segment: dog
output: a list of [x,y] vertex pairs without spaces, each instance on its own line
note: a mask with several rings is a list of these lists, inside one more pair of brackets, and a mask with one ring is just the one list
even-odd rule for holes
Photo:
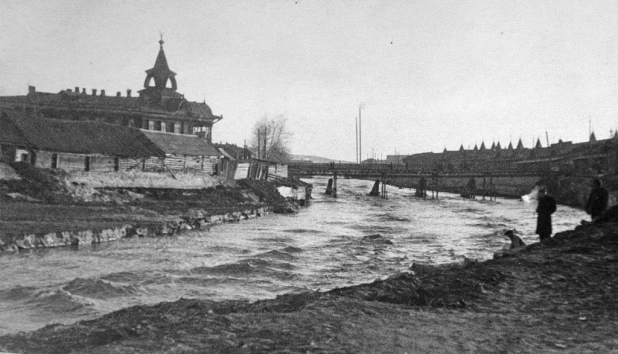
[[514,230],[508,230],[503,234],[506,236],[511,240],[511,244],[509,248],[512,249],[526,246],[525,242],[518,236],[516,235],[515,234]]

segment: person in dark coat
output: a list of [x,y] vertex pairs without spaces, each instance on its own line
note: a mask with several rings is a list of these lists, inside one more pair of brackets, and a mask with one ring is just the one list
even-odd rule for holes
[[539,236],[541,241],[549,239],[552,233],[552,221],[551,216],[556,210],[556,204],[555,199],[547,194],[545,188],[541,188],[538,192],[538,205],[536,211],[538,213],[537,220],[537,225],[536,232]]
[[599,216],[604,212],[608,205],[608,192],[602,185],[601,181],[598,179],[594,179],[592,182],[593,189],[590,193],[585,209],[587,213],[591,215],[591,219],[593,220]]
[[607,223],[618,223],[618,204],[608,208],[599,216],[593,219],[591,222],[584,220],[580,221],[582,225],[597,225]]

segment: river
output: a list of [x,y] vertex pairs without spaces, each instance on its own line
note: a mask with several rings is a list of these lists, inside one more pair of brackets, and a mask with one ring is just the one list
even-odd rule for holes
[[[324,195],[326,178],[306,180],[314,185],[312,205],[293,215],[276,215],[215,226],[209,231],[190,231],[171,237],[131,238],[110,243],[75,247],[43,249],[0,254],[0,335],[39,328],[49,323],[67,323],[94,318],[106,313],[130,306],[176,300],[182,297],[216,300],[273,298],[278,294],[311,290],[323,290],[367,282],[407,270],[412,263],[437,264],[462,260],[466,257],[481,260],[490,259],[495,252],[509,245],[503,233],[506,229],[517,229],[527,243],[536,242],[534,204],[512,199],[500,199],[496,201],[468,200],[453,194],[441,193],[438,200],[415,198],[412,190],[388,186],[388,199],[367,196],[373,183],[368,181],[339,179],[338,199]],[[554,216],[554,232],[571,229],[587,216],[583,211],[560,205]]]

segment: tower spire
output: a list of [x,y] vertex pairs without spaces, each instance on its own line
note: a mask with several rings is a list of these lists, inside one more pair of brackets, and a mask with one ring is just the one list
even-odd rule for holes
[[177,86],[175,78],[176,73],[170,70],[167,61],[163,48],[164,41],[163,40],[163,33],[160,33],[160,38],[159,42],[160,46],[160,49],[158,54],[153,68],[146,70],[147,76],[143,86],[149,89],[151,80],[155,81],[154,82],[154,87],[162,91],[166,86],[168,79],[173,87],[170,88],[176,92]]

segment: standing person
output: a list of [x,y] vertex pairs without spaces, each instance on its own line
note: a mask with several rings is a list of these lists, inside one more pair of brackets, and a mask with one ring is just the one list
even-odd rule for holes
[[591,219],[593,220],[599,216],[604,212],[608,205],[608,191],[603,187],[600,179],[595,178],[592,182],[593,189],[590,193],[585,209],[587,213],[591,215]]
[[556,210],[556,203],[554,198],[548,195],[545,188],[541,188],[538,192],[538,205],[536,211],[538,213],[537,222],[536,235],[537,233],[542,241],[549,239],[552,233],[552,221],[551,216]]

